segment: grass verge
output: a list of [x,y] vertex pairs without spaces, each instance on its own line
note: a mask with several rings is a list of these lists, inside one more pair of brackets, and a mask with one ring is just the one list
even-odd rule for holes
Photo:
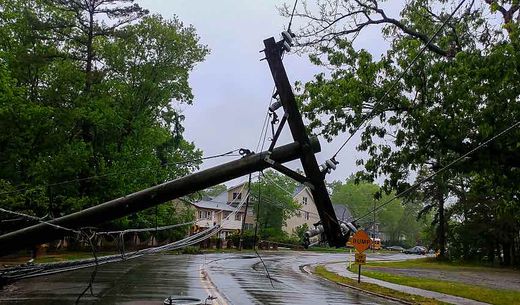
[[424,258],[407,260],[403,261],[389,262],[371,262],[370,265],[380,267],[408,268],[417,268],[436,269],[460,271],[461,268],[470,270],[474,271],[483,270],[496,270],[501,271],[506,270],[516,272],[513,268],[499,268],[495,266],[490,265],[486,265],[470,262],[457,262],[438,260],[433,257],[426,257]]
[[443,302],[433,299],[415,295],[408,294],[377,285],[363,282],[359,283],[356,281],[349,278],[343,277],[333,272],[329,271],[323,266],[317,266],[314,271],[314,273],[328,280],[338,283],[346,284],[347,285],[378,294],[405,301],[406,302],[414,304],[427,305],[431,305],[448,304]]
[[310,248],[303,250],[306,251],[312,252],[327,253],[347,253],[350,251],[347,249],[343,248],[339,248],[321,247],[310,247]]
[[433,291],[475,300],[492,304],[503,305],[520,304],[520,292],[516,291],[508,290],[493,289],[480,286],[476,286],[457,282],[445,281],[440,281],[436,279],[421,278],[401,275],[396,275],[378,271],[370,271],[368,267],[362,273],[362,275],[392,283]]
[[[354,253],[356,250],[352,248],[342,248],[322,247],[311,247],[303,251],[307,251],[312,252],[333,253]],[[379,254],[394,254],[397,252],[383,249],[378,250],[374,251]],[[367,250],[367,252],[372,253],[372,250]]]

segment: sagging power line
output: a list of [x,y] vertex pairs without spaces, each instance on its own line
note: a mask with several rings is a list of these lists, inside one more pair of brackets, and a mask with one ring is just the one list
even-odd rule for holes
[[481,149],[505,134],[514,129],[520,126],[520,121],[519,121],[487,140],[482,143],[476,147],[452,161],[448,164],[437,171],[420,180],[405,190],[397,194],[385,202],[380,205],[376,207],[371,211],[361,216],[352,221],[355,222],[361,219],[370,215],[376,211],[391,203],[396,199],[401,197],[411,192],[416,189],[421,185],[426,182],[430,180],[441,173],[444,172],[477,151]]
[[[58,263],[36,264],[28,266],[8,268],[0,271],[0,280],[7,281],[12,281],[27,278],[58,273],[66,271],[76,270],[89,267],[131,259],[147,255],[161,252],[174,250],[197,244],[219,233],[222,230],[223,224],[215,224],[207,229],[195,234],[180,240],[161,246],[147,248],[119,255],[111,255],[99,257],[95,254],[95,248],[93,249],[94,258],[90,259],[86,259],[63,263]],[[246,195],[228,216],[223,219],[223,222],[228,221],[238,213],[246,202]],[[98,232],[92,231],[86,240],[92,241],[97,235],[110,234],[115,232]],[[86,236],[85,231],[79,231],[78,239],[82,236]],[[139,229],[133,229],[132,232],[143,232]],[[245,183],[240,191],[244,191]],[[187,225],[185,224],[171,225],[174,226]],[[92,280],[87,287],[91,287]],[[28,218],[33,216],[26,215]]]

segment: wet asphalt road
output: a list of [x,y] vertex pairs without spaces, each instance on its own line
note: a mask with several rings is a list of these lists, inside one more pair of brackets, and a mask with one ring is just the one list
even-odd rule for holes
[[[388,300],[380,299],[324,281],[302,270],[304,265],[329,262],[347,261],[347,254],[327,254],[304,252],[270,252],[261,254],[272,279],[272,284],[266,276],[265,268],[254,253],[240,254],[174,255],[153,255],[125,262],[100,266],[94,283],[93,296],[87,293],[80,304],[100,304],[104,305],[121,304],[129,305],[160,304],[168,295],[179,295],[192,296],[203,300],[209,295],[219,297],[208,304],[335,304],[389,304]],[[73,304],[79,294],[87,285],[92,269],[84,269],[54,275],[23,280],[6,287],[0,293],[0,303],[8,305],[15,304],[43,305],[54,304]],[[403,255],[382,256],[375,254],[368,254],[369,259],[403,259]]]

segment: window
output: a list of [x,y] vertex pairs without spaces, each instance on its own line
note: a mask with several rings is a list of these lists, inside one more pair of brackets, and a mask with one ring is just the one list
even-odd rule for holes
[[298,210],[296,213],[296,216],[299,218],[301,218],[301,211]]
[[305,220],[309,220],[310,218],[309,212],[304,212]]
[[240,200],[241,200],[242,196],[242,193],[238,193],[234,192],[233,195],[233,200],[237,199]]
[[307,197],[303,197],[302,199],[302,203],[305,205],[307,205],[308,199]]
[[242,218],[241,216],[243,215],[240,213],[236,213],[235,215],[235,219],[236,221],[240,221]]
[[201,210],[202,211],[198,211],[198,215],[199,217],[197,218],[202,219],[211,219],[212,217],[212,213],[211,211],[207,211]]

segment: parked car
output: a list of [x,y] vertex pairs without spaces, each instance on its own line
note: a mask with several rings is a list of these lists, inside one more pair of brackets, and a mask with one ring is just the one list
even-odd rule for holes
[[405,249],[403,247],[399,246],[390,246],[385,248],[388,250],[393,251],[403,252]]
[[407,254],[416,254],[425,255],[427,253],[427,249],[424,247],[420,246],[416,246],[405,250],[404,253]]

